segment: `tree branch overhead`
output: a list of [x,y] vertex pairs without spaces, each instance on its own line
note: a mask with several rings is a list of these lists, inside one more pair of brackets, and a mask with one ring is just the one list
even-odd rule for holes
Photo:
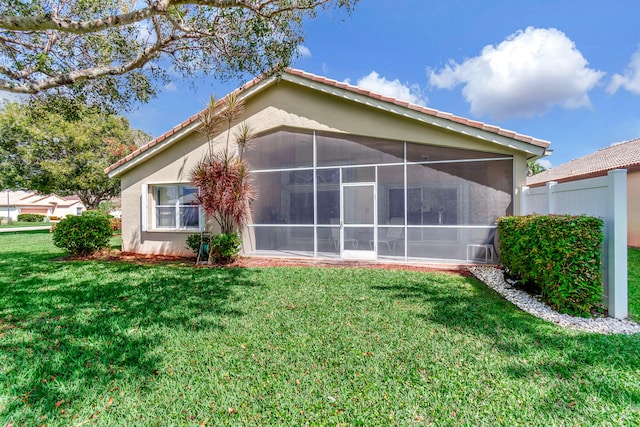
[[[26,94],[54,91],[82,94],[122,108],[135,101],[146,100],[155,93],[155,87],[162,81],[162,71],[169,66],[187,76],[197,71],[224,79],[247,73],[257,75],[277,67],[287,66],[303,38],[301,27],[304,16],[313,17],[320,7],[344,8],[348,12],[357,0],[147,0],[144,6],[131,10],[140,2],[116,0],[107,0],[103,2],[27,0],[0,5],[0,85],[0,90]],[[139,85],[135,88],[130,86],[134,80]]]

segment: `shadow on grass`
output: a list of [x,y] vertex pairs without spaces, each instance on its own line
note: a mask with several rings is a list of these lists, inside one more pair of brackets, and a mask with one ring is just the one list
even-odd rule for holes
[[[430,280],[403,283],[386,286],[371,286],[373,290],[388,293],[395,299],[430,305],[430,310],[416,314],[426,322],[438,324],[452,332],[477,337],[488,343],[489,351],[505,362],[503,370],[496,375],[508,375],[512,380],[548,384],[558,380],[579,383],[592,394],[588,396],[548,396],[546,400],[540,401],[540,407],[546,407],[548,411],[556,411],[559,405],[570,405],[581,398],[584,405],[592,405],[587,399],[595,396],[606,401],[633,405],[638,416],[637,408],[640,403],[640,333],[631,336],[593,334],[567,330],[539,319],[520,310],[474,278],[466,278],[467,286],[447,285],[446,281]],[[478,350],[471,348],[467,351]]]
[[628,247],[628,287],[629,309],[629,315],[631,319],[637,322],[640,322],[640,248]]
[[248,279],[243,269],[221,269],[187,268],[174,265],[149,266],[110,262],[42,262],[50,253],[5,252],[2,257],[0,278],[0,311],[0,382],[4,387],[5,402],[0,401],[0,419],[7,419],[8,414],[25,413],[51,420],[72,412],[73,406],[85,408],[93,393],[117,389],[118,384],[137,384],[141,392],[152,386],[163,367],[162,351],[167,340],[179,340],[184,332],[195,333],[221,329],[225,318],[244,315],[230,306],[230,299],[236,304],[239,297],[234,288],[260,286]]

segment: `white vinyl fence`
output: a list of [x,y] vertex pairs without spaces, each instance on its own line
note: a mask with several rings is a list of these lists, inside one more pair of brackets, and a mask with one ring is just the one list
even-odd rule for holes
[[603,268],[604,296],[610,316],[622,319],[628,317],[627,246],[627,177],[626,170],[615,170],[609,172],[607,176],[592,178],[564,183],[548,182],[545,187],[521,187],[521,214],[551,214],[588,215],[602,218],[604,222]]

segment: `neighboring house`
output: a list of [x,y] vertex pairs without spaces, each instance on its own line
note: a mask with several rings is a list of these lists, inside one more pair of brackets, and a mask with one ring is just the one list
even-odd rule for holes
[[64,218],[67,215],[80,215],[85,209],[84,205],[77,196],[60,197],[54,194],[50,195],[40,195],[34,192],[16,191],[4,191],[0,193],[0,217],[6,218],[8,216],[11,220],[16,221],[19,214],[26,214],[26,213],[43,215],[49,218],[54,217]]
[[[519,212],[517,189],[525,184],[527,161],[544,156],[548,142],[485,124],[377,94],[343,83],[295,70],[289,69],[278,78],[257,78],[235,92],[245,103],[243,118],[257,135],[247,155],[258,197],[253,204],[250,223],[243,232],[244,254],[372,259],[386,257],[400,259],[461,260],[490,257],[486,248],[492,243],[497,217]],[[208,150],[197,114],[106,169],[109,176],[121,179],[123,250],[137,253],[188,254],[185,243],[186,236],[203,228],[204,220],[194,202],[195,189],[190,185],[190,172]],[[226,131],[216,136],[216,148],[225,147]]]
[[631,246],[640,247],[640,138],[620,143],[599,150],[591,154],[568,162],[528,178],[526,186],[533,187],[543,186],[548,182],[566,182],[607,175],[609,171],[616,169],[627,169],[627,243]]

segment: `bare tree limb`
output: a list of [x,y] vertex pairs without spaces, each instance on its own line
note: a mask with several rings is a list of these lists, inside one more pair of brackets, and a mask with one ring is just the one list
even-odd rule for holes
[[[97,78],[108,75],[112,76],[125,74],[130,71],[141,67],[165,47],[170,45],[174,37],[170,38],[158,41],[152,46],[146,49],[139,55],[129,62],[119,66],[102,66],[73,71],[46,79],[33,83],[16,84],[5,80],[0,80],[0,90],[4,90],[16,93],[35,94],[56,87],[73,84],[80,81]],[[6,67],[0,67],[0,72],[10,77],[12,77]]]
[[255,75],[288,65],[297,46],[303,39],[301,25],[305,16],[314,17],[317,8],[332,6],[349,9],[359,0],[150,0],[133,11],[112,7],[120,2],[85,2],[81,0],[21,0],[14,6],[0,5],[0,91],[29,94],[53,91],[69,94],[79,94],[126,108],[132,99],[144,101],[155,94],[157,80],[166,79],[167,62],[185,77],[196,73],[213,74],[223,80],[248,73]]
[[[156,0],[148,6],[131,12],[88,20],[76,20],[60,17],[56,14],[46,14],[34,16],[0,16],[0,28],[12,31],[33,31],[52,30],[82,34],[100,31],[108,28],[127,25],[145,20],[156,15],[165,15],[171,6],[189,5],[206,6],[222,9],[229,8],[242,8],[260,14],[269,15],[262,11],[274,2],[266,1],[254,6],[252,1],[228,0]],[[330,0],[320,0],[309,5],[299,6],[294,5],[276,10],[279,13],[294,10],[310,10]]]

